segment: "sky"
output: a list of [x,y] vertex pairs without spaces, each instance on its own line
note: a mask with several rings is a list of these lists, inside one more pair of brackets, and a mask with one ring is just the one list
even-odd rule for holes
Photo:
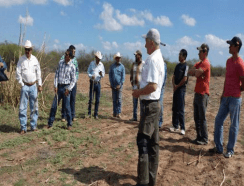
[[[25,23],[26,27],[24,42],[28,38],[38,50],[45,40],[46,46],[46,51],[63,51],[72,44],[76,47],[77,51],[82,50],[89,52],[93,50],[98,50],[105,54],[114,54],[119,51],[123,57],[124,56],[134,59],[134,52],[139,49],[142,51],[144,61],[147,56],[145,45],[145,40],[141,36],[147,33],[149,29],[154,28],[158,29],[160,33],[162,42],[167,45],[160,47],[164,58],[173,62],[177,62],[179,51],[184,48],[188,51],[188,55],[187,59],[198,59],[198,52],[196,48],[203,43],[207,43],[210,49],[208,58],[213,66],[225,66],[226,60],[230,57],[229,50],[229,45],[225,42],[236,36],[240,37],[244,43],[244,0],[207,0],[203,1],[189,0],[174,0],[168,1],[152,0],[148,1],[134,0],[109,0],[105,1],[97,0],[0,0],[0,21],[1,27],[0,42],[6,41],[18,44],[20,32],[20,24],[23,32]],[[244,46],[240,52],[241,57],[244,58]]]

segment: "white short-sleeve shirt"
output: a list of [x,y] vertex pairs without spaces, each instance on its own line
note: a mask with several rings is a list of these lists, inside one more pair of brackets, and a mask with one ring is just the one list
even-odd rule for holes
[[143,66],[141,76],[140,88],[144,88],[148,83],[156,83],[157,85],[157,90],[147,95],[141,95],[140,98],[142,100],[159,100],[161,91],[161,88],[163,84],[164,78],[164,61],[160,49],[156,49],[151,55],[150,54],[146,60],[144,65]]

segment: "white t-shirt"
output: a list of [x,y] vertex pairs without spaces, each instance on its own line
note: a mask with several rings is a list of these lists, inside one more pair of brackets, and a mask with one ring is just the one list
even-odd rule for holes
[[159,100],[161,91],[161,88],[163,84],[164,78],[164,61],[160,49],[156,49],[151,55],[150,54],[146,60],[144,65],[143,66],[141,76],[140,88],[144,88],[148,83],[156,83],[157,85],[157,90],[147,95],[141,95],[140,98],[142,100]]

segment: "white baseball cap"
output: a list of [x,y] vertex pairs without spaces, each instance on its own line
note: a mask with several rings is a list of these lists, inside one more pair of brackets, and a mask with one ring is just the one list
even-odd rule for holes
[[121,58],[122,57],[120,53],[121,52],[117,52],[114,56],[114,59],[117,57]]
[[102,55],[100,51],[98,51],[93,54],[101,60],[103,56]]
[[27,48],[32,48],[33,46],[31,42],[29,41],[31,40],[26,40],[24,47]]
[[160,34],[158,30],[154,28],[150,29],[146,35],[142,35],[143,38],[147,38],[150,39],[159,45],[160,44],[164,46],[166,46],[166,44],[162,43],[161,44],[160,38]]

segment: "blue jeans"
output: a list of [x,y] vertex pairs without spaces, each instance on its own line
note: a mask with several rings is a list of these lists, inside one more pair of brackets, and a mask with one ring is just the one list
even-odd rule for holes
[[[37,92],[37,88],[35,83],[34,85],[30,86],[24,85],[21,89],[20,103],[19,110],[19,117],[21,128],[21,130],[27,131],[27,115],[28,99],[29,101],[30,108],[31,116],[30,114],[31,119],[30,123],[31,129],[32,130],[36,129],[37,125],[38,113],[38,109]],[[34,109],[35,106],[35,111]]]
[[218,113],[215,119],[215,125],[214,140],[216,147],[219,152],[223,152],[223,124],[228,114],[229,113],[230,113],[231,127],[230,125],[229,134],[229,138],[227,148],[227,152],[232,152],[230,153],[234,154],[234,147],[237,140],[238,133],[239,127],[239,123],[240,113],[242,98],[227,97],[223,97],[221,101]]
[[48,121],[48,125],[51,126],[52,126],[55,119],[55,117],[57,109],[57,104],[61,101],[59,100],[63,99],[64,106],[67,118],[67,126],[72,126],[72,120],[70,104],[70,94],[69,92],[68,96],[66,96],[64,95],[67,84],[66,86],[60,85],[58,85],[58,91],[57,96],[58,94],[58,100],[56,95],[54,98],[50,112],[49,120]]
[[185,93],[186,89],[185,87],[181,87],[176,90],[173,95],[173,100],[172,113],[173,111],[172,118],[172,123],[175,128],[179,128],[178,127],[180,123],[181,130],[185,130],[185,121],[184,116],[185,98]]
[[203,95],[198,93],[195,93],[194,100],[194,119],[196,128],[197,138],[198,141],[208,142],[208,132],[207,128],[206,113],[209,96],[206,94]]
[[96,95],[95,98],[95,102],[94,117],[97,116],[98,116],[98,110],[100,97],[101,87],[100,82],[96,83],[93,83],[93,81],[90,81],[90,89],[89,96],[88,111],[88,115],[91,115],[91,108],[92,102],[94,98],[94,94]]
[[118,90],[112,89],[113,106],[113,115],[117,115],[121,113],[122,97],[122,87]]
[[[141,99],[133,97],[133,119],[136,120],[137,120],[137,112],[138,104],[138,100],[139,100]],[[142,110],[142,105],[141,100],[140,102],[140,116],[141,118]]]
[[163,108],[164,110],[163,103],[165,88],[165,86],[162,86],[160,97],[159,102],[160,106],[159,119],[159,126],[161,129],[163,122]]
[[[71,91],[70,94],[70,103],[71,111],[72,121],[74,117],[75,119],[75,103],[76,97],[77,87],[77,83],[75,83],[75,85]],[[62,118],[67,119],[64,105],[64,98],[62,101],[62,110],[61,112]]]

